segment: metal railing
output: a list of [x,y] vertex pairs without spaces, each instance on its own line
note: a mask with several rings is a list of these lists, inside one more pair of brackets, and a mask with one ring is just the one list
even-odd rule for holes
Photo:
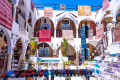
[[106,33],[99,42],[90,54],[89,57],[90,55],[90,60],[94,59],[95,56],[100,55],[101,55],[102,52],[103,54],[108,45],[107,32]]
[[[33,1],[33,3],[36,8],[37,5],[39,9],[44,10],[44,7],[53,7],[53,10],[60,10],[60,4],[45,4],[37,3]],[[65,10],[68,11],[78,11],[78,5],[66,5],[66,9],[64,10],[62,11],[66,11]],[[102,3],[101,3],[97,6],[91,6],[91,10],[95,12],[97,10],[95,9],[100,10],[102,6]]]

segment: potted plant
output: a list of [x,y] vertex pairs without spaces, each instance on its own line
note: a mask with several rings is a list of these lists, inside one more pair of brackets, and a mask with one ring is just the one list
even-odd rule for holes
[[62,56],[66,57],[67,55],[68,47],[68,43],[66,39],[64,38],[62,43],[61,41],[61,44]]

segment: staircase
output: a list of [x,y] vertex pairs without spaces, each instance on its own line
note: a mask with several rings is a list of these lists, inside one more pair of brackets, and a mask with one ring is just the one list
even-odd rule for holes
[[96,46],[90,54],[89,56],[90,56],[89,60],[93,60],[95,56],[101,55],[103,52],[104,54],[104,52],[108,46],[107,31],[105,34]]

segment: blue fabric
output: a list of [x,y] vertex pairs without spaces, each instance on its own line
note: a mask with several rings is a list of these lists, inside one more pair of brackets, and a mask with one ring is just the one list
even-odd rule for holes
[[51,29],[49,25],[47,23],[43,23],[45,24],[42,24],[41,29],[44,29],[44,27],[47,27],[47,29]]
[[49,52],[47,48],[46,47],[42,47],[39,51],[39,57],[45,57],[49,56]]
[[45,71],[44,74],[45,77],[48,77],[48,71]]
[[62,72],[62,73],[64,77],[66,73],[64,68]]
[[63,26],[62,24],[61,30],[70,30],[70,26],[68,24],[64,24]]
[[71,77],[73,74],[73,70],[70,69],[69,72]]

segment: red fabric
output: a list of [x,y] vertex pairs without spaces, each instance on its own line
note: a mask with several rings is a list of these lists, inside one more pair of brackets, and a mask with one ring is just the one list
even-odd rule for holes
[[101,24],[97,26],[96,29],[96,39],[101,39],[104,35],[104,28],[103,24]]
[[43,72],[40,72],[39,75],[41,78],[43,76]]
[[51,30],[49,29],[41,29],[43,30],[39,30],[39,42],[51,42]]
[[102,9],[103,11],[109,7],[109,4],[110,0],[104,0],[102,4]]
[[12,28],[13,19],[12,16],[12,7],[7,0],[0,0],[0,24],[11,30]]
[[22,77],[23,77],[27,74],[25,72],[20,75]]
[[90,29],[92,29],[96,27],[96,25],[94,21],[90,21]]
[[31,1],[31,9],[33,12],[34,14],[34,6],[32,0]]
[[83,76],[83,72],[80,68],[80,72],[81,76]]

